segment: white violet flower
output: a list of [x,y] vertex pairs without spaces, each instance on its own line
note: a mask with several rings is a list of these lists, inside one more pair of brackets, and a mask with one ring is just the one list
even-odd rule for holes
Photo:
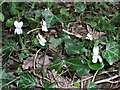
[[42,22],[42,31],[48,32],[46,31],[48,31],[46,23],[43,19]]
[[93,63],[97,63],[98,60],[101,64],[102,60],[102,59],[100,55],[98,55],[99,53],[99,47],[97,46],[93,48],[93,52],[92,61]]
[[86,37],[86,39],[91,40],[93,40],[93,38],[91,34],[89,32]]
[[97,46],[93,48],[93,55],[98,55],[99,53],[99,47]]
[[22,30],[21,27],[23,26],[23,22],[22,21],[20,22],[16,21],[15,20],[14,25],[16,28],[14,32],[16,34],[17,32],[18,35],[22,34]]
[[102,59],[100,55],[93,55],[92,60],[93,63],[97,63],[98,60],[101,64],[102,60]]
[[45,46],[46,41],[47,42],[43,37],[42,34],[41,36],[39,32],[37,36],[36,36],[39,41],[40,45]]

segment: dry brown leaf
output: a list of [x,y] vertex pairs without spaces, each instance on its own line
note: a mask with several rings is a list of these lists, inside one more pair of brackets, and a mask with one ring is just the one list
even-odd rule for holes
[[[35,64],[36,68],[40,68],[45,66],[45,67],[49,65],[50,63],[50,59],[52,58],[47,55],[44,56],[38,55],[35,61]],[[27,59],[23,61],[22,69],[25,70],[26,70],[33,67],[34,63],[33,65],[34,61],[34,58],[35,54],[33,54],[32,57],[28,57]]]
[[102,36],[106,34],[105,32],[99,32],[94,30],[88,25],[87,24],[87,29],[90,34],[91,34],[94,39],[98,39]]
[[52,58],[47,55],[43,56],[41,56],[41,57],[36,59],[36,67],[39,68],[45,66],[45,67],[49,65],[51,63],[50,60]]
[[35,58],[31,57],[28,57],[27,59],[23,61],[22,69],[25,70],[26,70],[33,67],[33,59]]

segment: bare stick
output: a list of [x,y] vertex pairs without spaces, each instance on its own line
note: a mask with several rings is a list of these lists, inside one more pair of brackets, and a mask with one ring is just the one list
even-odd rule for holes
[[6,86],[7,86],[12,83],[18,79],[20,79],[20,76],[11,81],[3,85],[2,84],[2,88]]
[[38,55],[38,53],[39,53],[41,49],[40,49],[36,52],[34,60],[34,67],[33,67],[35,70],[35,65],[36,59]]
[[110,81],[119,77],[120,76],[116,75],[114,76],[106,79],[100,80],[95,82],[95,84],[98,84],[106,82],[113,83],[118,83],[118,80],[117,82],[115,81],[116,82]]
[[6,1],[4,0],[0,3],[0,6]]

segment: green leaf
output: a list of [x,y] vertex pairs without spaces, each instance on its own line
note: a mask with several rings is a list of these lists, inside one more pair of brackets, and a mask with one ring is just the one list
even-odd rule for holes
[[89,74],[89,70],[90,71],[84,64],[83,67],[77,69],[76,71],[79,76],[82,76],[86,74]]
[[111,66],[114,62],[118,61],[119,55],[119,51],[118,44],[115,42],[109,42],[108,44],[107,42],[106,48],[102,53],[103,59],[104,57]]
[[63,15],[69,15],[68,10],[67,12],[67,8],[64,8],[64,7],[60,9],[60,13]]
[[19,12],[16,8],[16,4],[17,3],[13,2],[9,4],[10,12],[11,15],[15,15]]
[[14,24],[14,20],[15,19],[11,18],[7,20],[5,24],[6,24],[6,27],[10,27]]
[[39,23],[39,21],[34,19],[35,18],[27,17],[29,18],[25,18],[27,19],[29,23]]
[[[4,69],[0,69],[0,84],[3,85],[4,85],[13,80],[13,77],[12,77],[8,75],[6,70]],[[11,90],[11,89],[10,85],[8,85],[4,87],[3,86],[2,90]]]
[[79,46],[77,46],[71,43],[72,44],[65,44],[65,49],[67,54],[80,54]]
[[90,26],[94,28],[97,24],[93,19],[91,20],[89,20],[88,23]]
[[0,21],[3,22],[4,20],[4,16],[0,11]]
[[22,62],[29,54],[30,53],[24,51],[20,53],[19,56],[19,61]]
[[18,67],[16,71],[15,69],[15,73],[19,74],[18,75],[22,74],[22,70],[21,67]]
[[84,11],[86,7],[87,6],[83,3],[77,3],[74,5],[76,12],[78,12],[79,13]]
[[3,58],[2,64],[3,62],[3,64],[7,62],[6,61],[9,59],[9,55],[11,52],[19,50],[19,46],[15,44],[17,43],[16,42],[12,40],[3,40],[2,43],[2,48],[0,52],[2,52],[4,54],[2,58]]
[[17,81],[18,85],[19,88],[22,89],[30,89],[34,88],[36,84],[35,79],[33,75],[29,73],[25,73],[27,74],[22,75],[19,81]]
[[62,23],[62,19],[61,21],[60,17],[58,17],[55,15],[49,10],[46,10],[42,12],[42,16],[44,17],[47,24],[48,29],[49,28],[52,27],[55,23],[59,22]]
[[95,70],[99,70],[103,68],[104,67],[104,63],[103,62],[99,63],[95,63],[95,64],[91,62],[93,61],[89,60],[87,61],[89,62],[87,62],[90,69]]
[[36,10],[35,13],[35,19],[39,19],[42,14],[43,13],[39,10]]
[[[70,72],[78,72],[79,70],[79,74],[78,75],[86,74],[86,72],[84,73],[81,72],[83,71],[79,69],[83,67],[86,68],[81,62],[79,57],[74,57],[76,58],[67,58],[63,60],[55,60],[51,66],[48,68],[53,69],[54,69],[59,72],[61,72],[63,70],[62,67],[64,65],[66,65]],[[87,71],[87,70],[86,69],[86,71]]]
[[73,85],[78,88],[80,87],[80,82],[73,82]]
[[61,38],[56,39],[52,37],[51,37],[49,41],[51,43],[54,48],[55,48],[61,44],[62,40]]
[[93,82],[90,80],[88,80],[87,85],[87,89],[90,90],[97,90],[97,85]]

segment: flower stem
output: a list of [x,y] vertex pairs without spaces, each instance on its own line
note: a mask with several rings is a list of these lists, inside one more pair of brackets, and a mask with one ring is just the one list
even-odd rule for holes
[[29,52],[26,48],[25,44],[24,44],[21,36],[19,34],[19,41],[21,45],[22,49],[25,53],[28,53]]

